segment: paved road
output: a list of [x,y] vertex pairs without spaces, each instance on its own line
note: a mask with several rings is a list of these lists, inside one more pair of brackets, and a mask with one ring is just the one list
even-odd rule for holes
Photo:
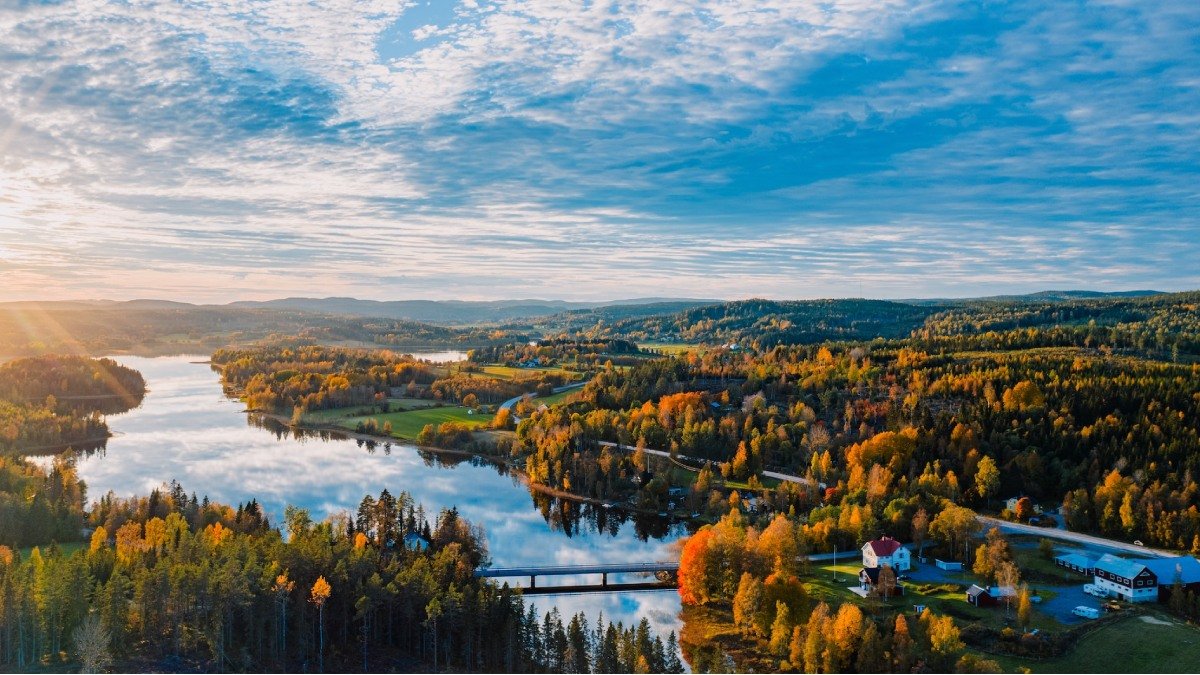
[[[500,404],[499,409],[509,409],[519,401],[527,396],[531,398],[537,398],[537,393],[525,393],[510,399]],[[562,386],[553,389],[553,393],[558,393],[569,390],[582,387],[588,382],[584,381]]]
[[1063,529],[1034,526],[1006,521],[991,517],[980,515],[976,519],[986,528],[997,527],[1003,532],[1008,533],[1034,535],[1047,538],[1073,542],[1084,545],[1100,547],[1145,556],[1174,557],[1177,553],[1104,538]]
[[[783,481],[804,484],[808,484],[809,480],[802,477],[770,471],[763,471],[762,475]],[[624,445],[612,442],[604,441],[597,441],[598,445],[631,452],[636,450],[635,446]],[[681,455],[676,455],[678,460],[702,465],[714,461],[705,459],[697,458]],[[669,452],[661,450],[648,448],[643,448],[644,452],[652,455],[670,458],[671,456]]]

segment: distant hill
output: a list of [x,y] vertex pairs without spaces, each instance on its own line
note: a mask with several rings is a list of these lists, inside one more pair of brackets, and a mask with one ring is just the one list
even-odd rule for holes
[[924,323],[925,318],[945,308],[934,305],[922,306],[892,301],[857,299],[838,299],[791,301],[753,299],[695,307],[669,314],[625,319],[615,322],[610,329],[596,333],[647,341],[672,341],[712,343],[737,343],[764,348],[780,344],[800,344],[821,342],[827,340],[867,340],[879,337],[890,338],[903,337]]
[[333,297],[327,298],[303,298],[297,297],[266,301],[247,301],[231,303],[234,307],[295,310],[328,314],[398,319],[441,324],[466,324],[497,323],[553,315],[576,310],[592,310],[605,307],[624,307],[679,303],[689,306],[719,302],[711,300],[679,300],[660,298],[644,298],[603,302],[574,302],[555,300],[524,299],[492,301],[441,301],[417,300],[380,301]]
[[1165,292],[1152,290],[1138,290],[1107,292],[1080,290],[1047,290],[1027,294],[986,296],[969,298],[934,298],[897,300],[905,303],[923,305],[935,304],[940,305],[958,305],[966,303],[981,302],[1066,302],[1070,301],[1114,298],[1138,298],[1165,294]]

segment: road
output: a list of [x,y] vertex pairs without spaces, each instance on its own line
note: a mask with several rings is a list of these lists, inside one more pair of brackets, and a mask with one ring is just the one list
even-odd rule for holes
[[[770,471],[763,471],[762,475],[768,477],[774,478],[778,480],[802,484],[808,484],[809,480],[802,477]],[[598,445],[631,452],[636,450],[636,447],[605,441],[597,441]],[[682,461],[703,465],[714,460],[709,460],[681,455],[677,455],[676,458]],[[642,450],[648,454],[663,457],[670,458],[671,454],[666,451],[648,448]]]
[[[537,397],[537,393],[525,393],[510,399],[500,404],[499,409],[502,410],[509,409],[519,401],[527,396],[533,399]],[[553,389],[553,393],[558,393],[569,390],[582,387],[588,382],[584,381],[562,386]]]
[[1073,542],[1084,545],[1096,546],[1144,556],[1175,557],[1178,553],[1138,545],[1071,531],[1063,529],[1034,526],[1006,521],[991,517],[980,515],[976,519],[987,529],[997,527],[1003,532],[1008,533],[1033,535],[1047,538]]

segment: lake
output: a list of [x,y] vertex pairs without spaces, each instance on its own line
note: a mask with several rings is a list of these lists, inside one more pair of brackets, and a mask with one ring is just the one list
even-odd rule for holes
[[[408,491],[433,516],[443,507],[456,506],[465,518],[484,526],[494,567],[535,564],[558,565],[665,560],[675,558],[670,543],[687,534],[684,526],[652,517],[637,520],[572,502],[533,496],[519,479],[490,464],[477,460],[441,459],[405,444],[371,447],[351,439],[292,434],[286,427],[248,417],[241,402],[224,396],[218,376],[202,357],[119,357],[115,360],[142,373],[150,390],[139,408],[107,418],[113,434],[104,450],[76,460],[81,478],[87,482],[89,499],[95,500],[110,491],[120,496],[145,495],[175,478],[189,492],[231,505],[257,498],[277,526],[287,504],[308,508],[315,520],[343,510],[355,511],[364,494]],[[593,622],[601,610],[608,619],[628,624],[645,616],[658,631],[679,630],[679,596],[673,591],[542,596],[531,599],[540,610],[555,606],[566,616],[584,610]],[[456,360],[454,352],[436,354],[437,360]]]

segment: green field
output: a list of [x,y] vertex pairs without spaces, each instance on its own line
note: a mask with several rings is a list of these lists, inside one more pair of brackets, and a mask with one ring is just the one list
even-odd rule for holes
[[[337,408],[325,410],[310,411],[304,415],[304,422],[312,424],[339,424],[346,418],[366,416],[372,406],[357,406],[346,408]],[[405,398],[390,398],[389,402],[392,412],[398,412],[435,407],[443,404],[441,401],[429,399]]]
[[1072,651],[1065,656],[1044,660],[1033,660],[1010,657],[997,659],[1007,672],[1025,668],[1035,673],[1200,673],[1200,629],[1184,624],[1161,615],[1132,616],[1100,628],[1080,639]]
[[374,418],[382,431],[385,422],[390,422],[392,426],[392,436],[409,440],[415,439],[426,424],[438,425],[444,422],[460,422],[477,428],[488,426],[494,417],[490,414],[470,414],[467,408],[459,406],[446,406],[442,407],[427,407],[422,409],[402,412],[379,413],[371,415],[341,418],[336,421],[338,425],[353,431],[359,422]]
[[540,396],[531,400],[538,405],[544,404],[550,406],[564,402],[569,396],[579,393],[580,389],[573,389],[542,397]]
[[510,380],[526,378],[537,374],[548,373],[560,374],[571,380],[579,379],[579,373],[555,366],[549,367],[524,368],[490,364],[479,366],[475,374],[483,374],[499,380]]
[[674,355],[685,352],[692,351],[702,352],[706,349],[702,346],[693,344],[681,343],[662,343],[648,342],[638,344],[639,349],[649,349],[656,350],[667,355]]
[[[64,557],[67,557],[86,546],[86,542],[72,541],[57,544]],[[25,547],[18,550],[22,560],[28,560],[34,547]],[[41,554],[46,555],[51,545],[43,545],[38,547]]]

